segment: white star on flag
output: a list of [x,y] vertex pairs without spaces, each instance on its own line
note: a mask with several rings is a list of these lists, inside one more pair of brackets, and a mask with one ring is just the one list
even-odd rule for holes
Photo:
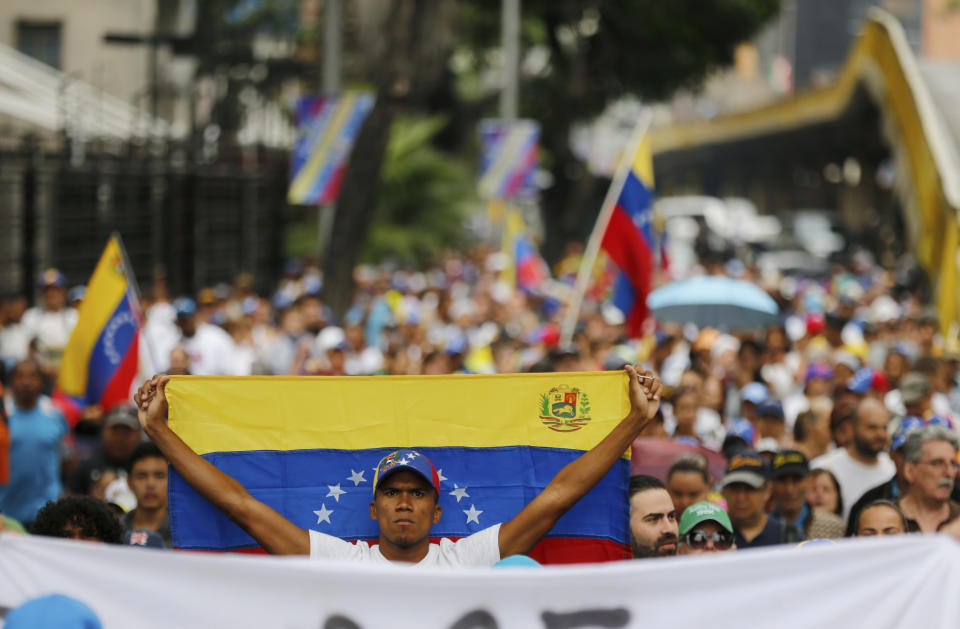
[[471,508],[468,510],[463,510],[467,518],[465,523],[468,524],[472,521],[479,525],[478,516],[484,512],[476,509],[475,505],[471,504]]
[[443,470],[442,469],[438,469],[438,481],[441,482],[448,480],[443,474]]
[[318,517],[317,524],[324,522],[330,523],[330,515],[335,511],[326,509],[325,503],[321,505],[321,510],[315,510],[314,512]]
[[326,497],[333,497],[338,503],[340,495],[348,493],[341,489],[341,485],[339,484],[332,486],[328,486],[329,491]]
[[400,465],[408,465],[409,463],[409,462],[406,458],[402,458],[398,463]]
[[456,497],[458,504],[463,497],[470,497],[466,490],[469,488],[459,488],[457,484],[454,484],[454,490],[450,491],[449,494]]
[[362,470],[358,472],[351,469],[351,475],[346,479],[353,482],[356,487],[362,482],[366,482],[364,475],[365,472]]
[[411,459],[415,459],[415,458],[420,455],[417,452],[412,451],[408,452],[407,455],[405,455]]

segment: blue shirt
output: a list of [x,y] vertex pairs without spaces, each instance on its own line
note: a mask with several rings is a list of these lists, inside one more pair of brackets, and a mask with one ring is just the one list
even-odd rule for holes
[[10,439],[10,476],[8,485],[0,487],[0,511],[22,522],[32,522],[40,508],[48,501],[58,499],[61,492],[60,469],[60,444],[68,429],[62,414],[48,403],[39,402],[33,409],[24,410],[15,407],[9,417]]
[[784,527],[784,522],[773,514],[768,514],[766,524],[762,531],[751,541],[747,542],[737,527],[735,527],[734,534],[735,539],[738,549],[777,545],[786,542],[781,538]]

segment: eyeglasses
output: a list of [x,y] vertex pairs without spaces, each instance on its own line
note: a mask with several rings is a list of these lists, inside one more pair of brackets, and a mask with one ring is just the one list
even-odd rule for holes
[[698,550],[706,548],[708,541],[712,541],[715,548],[719,550],[727,550],[732,546],[734,539],[732,534],[726,531],[717,531],[711,534],[698,530],[693,530],[684,535],[683,541],[692,548]]

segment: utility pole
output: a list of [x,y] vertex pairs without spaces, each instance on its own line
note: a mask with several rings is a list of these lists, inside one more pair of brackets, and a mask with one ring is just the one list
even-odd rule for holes
[[518,108],[518,77],[520,44],[519,37],[520,15],[520,0],[502,0],[501,31],[501,43],[503,58],[503,88],[500,95],[500,117],[505,120],[513,120],[517,118]]
[[324,13],[324,26],[322,84],[324,94],[329,95],[337,94],[340,90],[341,85],[341,47],[342,0],[325,0]]
[[[341,90],[341,65],[342,43],[341,33],[342,21],[342,0],[324,0],[324,23],[322,87],[325,96],[330,97],[338,95]],[[318,252],[321,256],[326,253],[332,236],[336,207],[331,204],[317,206],[317,246]]]

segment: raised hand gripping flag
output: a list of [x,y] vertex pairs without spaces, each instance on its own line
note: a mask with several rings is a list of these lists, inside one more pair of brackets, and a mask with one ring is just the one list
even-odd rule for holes
[[[173,377],[167,387],[171,428],[197,452],[295,524],[350,540],[377,540],[379,530],[369,514],[375,468],[382,457],[399,447],[415,448],[431,459],[438,471],[442,517],[430,535],[457,539],[513,517],[551,481],[561,468],[600,441],[630,411],[626,376],[619,372],[582,373],[473,376],[259,378]],[[629,462],[625,455],[592,491],[566,514],[531,555],[544,563],[566,563],[621,559],[629,557],[628,500]],[[184,549],[225,550],[258,549],[256,542],[192,489],[176,471],[170,471],[169,508],[174,546]]]
[[138,371],[139,345],[139,333],[142,319],[134,288],[118,236],[114,235],[110,238],[88,283],[86,292],[78,313],[78,320],[65,349],[60,364],[54,398],[68,415],[74,415],[85,406],[97,404],[106,412],[118,404],[130,403],[132,383]]

